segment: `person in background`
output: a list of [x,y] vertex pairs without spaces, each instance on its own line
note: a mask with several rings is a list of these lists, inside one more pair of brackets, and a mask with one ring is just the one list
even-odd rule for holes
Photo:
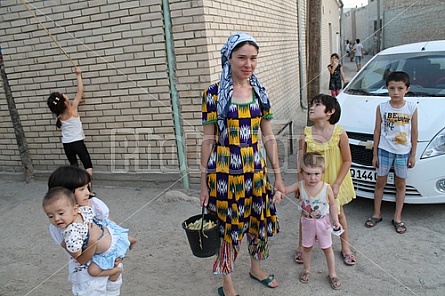
[[354,42],[350,42],[350,53],[349,58],[350,62],[354,62],[355,57]]
[[354,46],[355,60],[357,68],[357,71],[360,71],[362,64],[362,59],[364,55],[364,48],[362,44],[360,43],[360,39],[356,39],[356,43]]
[[[213,265],[213,273],[223,275],[223,286],[217,289],[218,296],[238,296],[232,277],[235,262],[239,254],[242,239],[246,234],[250,261],[250,277],[269,288],[275,288],[279,285],[274,276],[262,270],[260,262],[269,257],[269,238],[279,231],[279,227],[275,203],[280,202],[285,193],[285,186],[282,179],[278,157],[277,144],[272,129],[271,120],[273,116],[270,101],[265,89],[260,83],[254,72],[257,65],[259,47],[255,39],[246,33],[240,32],[230,36],[221,50],[222,70],[219,82],[211,85],[203,92],[202,115],[204,137],[201,148],[201,185],[200,202],[202,206],[207,206],[208,211],[217,215],[220,226],[221,246]],[[266,162],[261,152],[259,130],[261,130],[262,141],[275,176],[274,186],[269,182]]]
[[331,62],[327,67],[330,74],[329,87],[330,92],[332,97],[337,97],[340,92],[342,88],[342,81],[344,85],[345,83],[345,78],[342,66],[339,62],[339,58],[338,54],[334,53],[332,53],[330,58]]

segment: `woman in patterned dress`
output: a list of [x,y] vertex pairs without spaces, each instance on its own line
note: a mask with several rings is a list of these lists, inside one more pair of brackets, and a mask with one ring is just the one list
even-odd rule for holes
[[[251,257],[250,277],[271,288],[279,286],[276,279],[261,269],[260,262],[269,256],[268,239],[280,230],[276,214],[275,203],[280,201],[285,191],[278,160],[277,145],[270,122],[273,116],[266,90],[261,85],[254,73],[257,63],[258,45],[253,37],[243,32],[231,35],[221,50],[222,70],[220,81],[208,87],[203,94],[202,114],[204,137],[201,149],[201,190],[200,201],[202,206],[206,206],[211,213],[215,213],[218,217],[220,227],[221,247],[213,266],[213,273],[223,275],[223,286],[218,289],[218,295],[237,295],[231,276],[244,234],[246,234],[249,253]],[[269,182],[266,161],[261,153],[259,138],[259,129],[266,152],[275,176],[274,186]]]

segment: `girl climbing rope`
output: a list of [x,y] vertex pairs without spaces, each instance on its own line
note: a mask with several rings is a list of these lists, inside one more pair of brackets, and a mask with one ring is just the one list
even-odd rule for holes
[[77,156],[79,157],[86,171],[92,176],[93,168],[90,155],[84,142],[84,132],[78,111],[78,107],[83,95],[83,83],[80,68],[76,66],[75,70],[77,78],[77,93],[74,100],[71,103],[66,95],[58,92],[53,92],[49,97],[47,101],[48,107],[57,119],[56,126],[61,129],[62,135],[62,141],[65,153],[71,165],[78,166]]

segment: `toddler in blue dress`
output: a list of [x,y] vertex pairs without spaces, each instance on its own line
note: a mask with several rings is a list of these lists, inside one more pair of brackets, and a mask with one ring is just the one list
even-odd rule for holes
[[89,238],[91,233],[99,233],[99,238],[95,244],[91,247],[95,249],[92,261],[87,270],[91,276],[109,276],[109,281],[117,280],[122,272],[122,268],[115,265],[116,259],[125,257],[126,252],[130,246],[130,242],[128,238],[128,230],[121,227],[106,218],[101,225],[95,218],[92,207],[86,206],[78,206],[73,192],[63,187],[54,187],[49,190],[43,201],[43,207],[52,225],[62,230],[66,250],[75,258],[81,255],[86,249]]

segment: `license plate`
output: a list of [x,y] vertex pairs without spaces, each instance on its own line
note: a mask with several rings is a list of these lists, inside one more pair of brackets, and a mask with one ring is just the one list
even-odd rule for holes
[[[374,183],[376,182],[377,176],[376,172],[373,170],[358,168],[350,168],[350,171],[352,179],[355,180],[366,181]],[[394,183],[394,174],[393,172],[389,172],[387,179],[387,184],[389,184],[393,185]]]

